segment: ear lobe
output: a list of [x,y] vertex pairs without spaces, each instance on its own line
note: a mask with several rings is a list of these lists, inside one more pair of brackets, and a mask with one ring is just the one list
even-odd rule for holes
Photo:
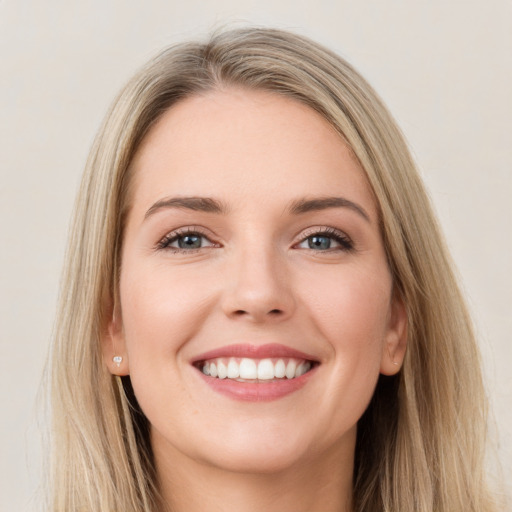
[[124,333],[120,312],[115,306],[112,318],[108,323],[101,337],[102,353],[104,363],[112,375],[121,376],[129,375],[129,367],[125,344]]
[[386,375],[394,375],[400,371],[406,353],[407,337],[407,313],[405,305],[401,297],[396,294],[392,300],[388,330],[383,344],[380,373]]

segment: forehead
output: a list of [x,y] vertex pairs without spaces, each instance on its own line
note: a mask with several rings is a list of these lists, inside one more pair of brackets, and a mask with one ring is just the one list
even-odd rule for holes
[[370,212],[376,213],[373,197],[365,175],[351,151],[337,132],[322,116],[302,103],[273,93],[238,89],[227,89],[189,97],[170,108],[159,120],[144,139],[132,163],[133,181],[132,186],[134,208],[147,206],[158,199],[169,195],[200,196],[215,196],[235,205],[245,203],[249,200],[262,200],[267,204],[272,198],[282,201],[299,197],[342,194],[364,203]]

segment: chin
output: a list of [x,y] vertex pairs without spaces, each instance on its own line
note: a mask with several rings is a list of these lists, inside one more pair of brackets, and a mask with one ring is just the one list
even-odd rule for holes
[[263,474],[278,473],[294,466],[308,458],[311,454],[307,448],[311,443],[307,440],[307,436],[299,436],[297,431],[290,434],[290,430],[266,428],[262,427],[251,436],[248,429],[240,429],[236,432],[227,432],[216,442],[212,442],[211,436],[208,442],[208,450],[204,459],[207,464],[232,472]]
[[243,474],[274,474],[283,472],[299,464],[305,454],[299,454],[295,451],[275,450],[261,450],[255,449],[247,450],[241,451],[230,451],[218,457],[211,457],[207,462],[211,465],[225,471]]

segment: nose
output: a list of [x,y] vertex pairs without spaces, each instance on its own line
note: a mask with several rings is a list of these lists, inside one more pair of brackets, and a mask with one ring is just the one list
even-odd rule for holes
[[260,246],[259,250],[246,250],[235,256],[230,262],[227,278],[225,284],[222,305],[224,313],[232,319],[244,319],[253,323],[274,322],[282,321],[290,317],[294,312],[296,305],[292,289],[291,277],[286,265],[285,256],[276,254],[272,249],[263,250]]

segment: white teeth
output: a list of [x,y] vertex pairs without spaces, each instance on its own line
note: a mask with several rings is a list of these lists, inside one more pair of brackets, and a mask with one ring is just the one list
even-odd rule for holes
[[284,378],[286,374],[286,366],[283,360],[279,359],[275,365],[274,372],[276,378]]
[[217,364],[217,368],[218,376],[220,379],[223,379],[227,377],[227,368],[225,364],[221,361],[220,360]]
[[295,373],[295,377],[299,377],[307,372],[310,368],[310,363],[308,362],[302,362],[297,368]]
[[299,377],[308,372],[311,368],[311,362],[292,358],[287,358],[275,360],[268,358],[260,360],[255,360],[248,358],[239,359],[233,357],[229,358],[219,358],[203,362],[202,371],[205,375],[221,379],[261,380],[270,381],[276,379],[291,379]]
[[234,360],[230,358],[227,369],[227,377],[231,379],[235,379],[239,377],[240,375],[239,367],[238,363]]
[[257,378],[260,380],[272,380],[274,377],[274,365],[270,359],[263,359],[258,363]]
[[240,378],[245,379],[257,379],[257,366],[255,361],[251,359],[243,358],[240,363],[239,368],[239,374]]
[[295,377],[295,374],[297,365],[295,361],[291,360],[287,363],[285,374],[288,379],[291,379]]

